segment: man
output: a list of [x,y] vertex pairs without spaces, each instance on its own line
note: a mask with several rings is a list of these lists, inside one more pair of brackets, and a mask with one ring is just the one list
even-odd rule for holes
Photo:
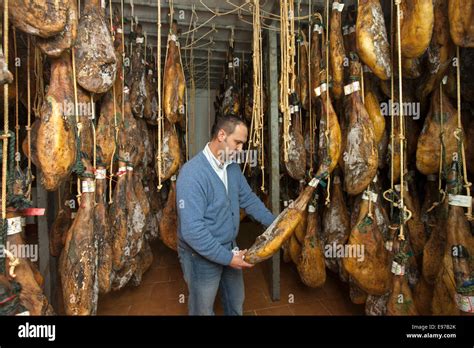
[[188,307],[190,315],[214,315],[213,307],[216,295],[219,289],[225,315],[242,315],[244,296],[244,289],[242,269],[253,267],[242,259],[246,250],[239,251],[235,250],[240,220],[240,207],[265,226],[271,225],[275,217],[251,190],[237,163],[232,162],[232,158],[241,151],[248,136],[248,128],[242,120],[232,115],[218,118],[212,129],[211,140],[202,151],[184,165],[180,171],[177,182],[178,234],[178,254],[189,292],[189,300]]

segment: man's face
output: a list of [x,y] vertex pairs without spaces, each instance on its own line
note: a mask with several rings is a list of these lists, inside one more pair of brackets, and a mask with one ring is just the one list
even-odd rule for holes
[[242,124],[238,124],[235,128],[234,132],[229,135],[222,129],[219,131],[218,138],[220,146],[220,149],[225,156],[227,156],[222,159],[226,161],[230,160],[243,149],[243,145],[247,142],[248,132],[247,127]]

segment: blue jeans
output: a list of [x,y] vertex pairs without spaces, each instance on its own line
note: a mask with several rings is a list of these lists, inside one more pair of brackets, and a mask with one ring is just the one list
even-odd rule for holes
[[178,246],[178,255],[183,272],[185,281],[188,287],[189,293],[188,309],[189,315],[214,315],[213,307],[218,290],[220,290],[221,299],[224,309],[224,315],[242,315],[244,298],[244,286],[242,270],[233,269],[229,266],[225,266],[212,262],[193,251]]

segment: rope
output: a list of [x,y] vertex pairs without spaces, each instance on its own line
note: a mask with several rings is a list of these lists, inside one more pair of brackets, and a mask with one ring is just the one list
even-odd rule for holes
[[[314,168],[313,167],[314,147],[313,140],[314,142],[313,125],[312,103],[311,98],[312,98],[311,83],[311,78],[312,74],[311,67],[311,55],[312,33],[312,24],[310,20],[308,34],[308,61],[307,59],[308,67],[308,87],[309,91],[308,95],[309,99],[309,120],[310,128],[309,126],[310,138],[310,162],[309,175],[312,176]],[[308,7],[308,13],[311,14],[312,10],[312,4],[311,0],[309,0]]]
[[[30,50],[31,44],[30,35],[28,35],[27,40],[27,101],[27,124],[26,128],[27,134],[27,144],[29,157],[28,155],[27,159],[28,163],[27,164],[27,169],[28,191],[27,198],[31,201],[32,187],[32,181],[35,179],[32,173],[31,148],[31,89],[30,66]],[[37,89],[37,94],[41,93]]]
[[[96,173],[95,172],[97,168],[97,140],[96,136],[95,119],[95,107],[93,97],[93,92],[92,94],[91,92],[90,97],[92,112],[92,116],[91,125],[93,137],[93,172]],[[96,198],[96,195],[92,195],[94,196],[94,207],[98,205]],[[93,176],[94,182],[94,186],[96,183],[96,179],[95,175]],[[103,165],[102,159],[100,159],[101,165]]]
[[[328,90],[326,93],[326,103],[327,117],[325,135],[326,139],[326,143],[329,149],[330,145],[330,141],[329,137],[330,131],[329,112],[330,104],[330,94]],[[330,46],[329,37],[329,30],[327,30],[325,34],[323,30],[323,41],[325,41],[326,49],[326,80],[329,84],[329,51]],[[328,177],[327,192],[325,204],[327,207],[330,203],[330,191],[331,177],[329,174]],[[326,0],[326,23],[328,29],[329,27],[330,17],[330,13],[329,0]]]
[[294,17],[294,6],[293,1],[283,0],[280,3],[280,12],[281,16],[280,27],[281,33],[280,37],[281,61],[280,88],[280,109],[283,116],[283,142],[284,162],[288,162],[289,159],[288,154],[290,139],[290,132],[291,118],[289,98],[295,91],[295,73],[294,69],[295,65],[295,58]]
[[[36,92],[33,109],[36,116],[40,115],[40,111],[43,104],[44,96],[45,94],[44,89],[43,66],[43,58],[41,50],[35,45],[35,67],[34,67],[36,82]],[[28,35],[28,40],[30,39],[30,35]]]
[[[109,172],[110,170],[109,183],[109,204],[113,204],[113,198],[112,185],[114,173],[113,168],[114,159],[117,149],[118,131],[117,120],[116,97],[116,93],[115,82],[112,86],[113,102],[114,126],[114,147],[111,158]],[[115,33],[113,23],[112,12],[113,14],[112,5],[112,0],[110,0],[109,3],[110,25],[110,29],[112,34],[112,38],[115,43]],[[123,72],[119,78],[123,79]],[[123,71],[123,60],[121,66]],[[123,33],[123,26],[121,29]]]
[[[458,141],[458,145],[460,148],[460,154],[462,158],[461,160],[463,169],[462,173],[458,173],[463,176],[462,177],[466,191],[467,196],[471,197],[471,189],[472,183],[468,181],[465,150],[464,144],[462,123],[461,116],[461,86],[460,67],[461,63],[460,58],[460,49],[458,45],[456,50],[457,60],[457,110],[458,128],[456,131],[459,136],[454,135]],[[472,211],[472,205],[470,205],[467,210],[466,217],[471,221],[473,220]]]
[[18,59],[16,30],[13,26],[13,42],[14,46],[15,68],[15,134],[16,138],[15,145],[15,154],[16,152],[15,158],[16,166],[17,170],[20,170],[20,161],[21,157],[19,150],[19,106],[18,81],[19,77],[18,68],[18,64],[16,64],[16,60]]
[[[1,245],[5,245],[7,230],[6,212],[7,204],[7,161],[8,157],[7,153],[8,149],[9,125],[8,108],[8,85],[6,82],[4,85],[4,131],[2,137],[2,179],[1,196],[2,200],[1,204],[2,212],[2,230],[0,234],[0,241]],[[8,18],[8,0],[4,0],[3,29],[4,30],[3,37],[4,55],[5,59],[6,69],[8,69]],[[5,274],[6,260],[3,257],[0,261],[0,274]]]
[[75,52],[75,48],[72,46],[72,57],[73,79],[74,98],[75,116],[76,126],[75,130],[76,144],[76,162],[72,170],[78,174],[77,181],[77,186],[78,194],[76,195],[79,205],[80,203],[82,194],[81,191],[81,187],[80,174],[84,173],[84,168],[81,159],[81,153],[80,138],[81,134],[82,124],[79,119],[78,104],[77,88],[76,77]]
[[[161,3],[162,2],[158,1],[157,8],[157,71],[157,98],[158,120],[158,131],[157,140],[158,146],[157,151],[158,183],[157,189],[161,191],[162,185],[162,137],[163,119],[162,104],[161,69]],[[166,58],[168,54],[168,45],[167,43]]]
[[[399,129],[400,152],[400,174],[401,178],[400,183],[400,201],[401,209],[404,209],[404,139],[405,139],[404,135],[403,112],[403,108],[399,107],[400,131]],[[397,34],[398,56],[399,89],[399,105],[403,105],[402,77],[402,67],[401,44],[401,18],[402,12],[400,8],[401,0],[394,0],[397,8]],[[405,240],[404,231],[404,214],[402,214],[402,219],[400,222],[400,229],[398,237],[399,240]]]

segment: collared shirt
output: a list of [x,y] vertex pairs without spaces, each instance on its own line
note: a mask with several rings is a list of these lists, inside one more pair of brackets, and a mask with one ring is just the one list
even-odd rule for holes
[[205,156],[211,165],[211,166],[223,183],[226,189],[226,191],[228,191],[227,170],[227,166],[233,162],[228,161],[222,164],[218,158],[216,158],[212,152],[209,147],[209,143],[207,143],[207,144],[203,150],[203,152]]

